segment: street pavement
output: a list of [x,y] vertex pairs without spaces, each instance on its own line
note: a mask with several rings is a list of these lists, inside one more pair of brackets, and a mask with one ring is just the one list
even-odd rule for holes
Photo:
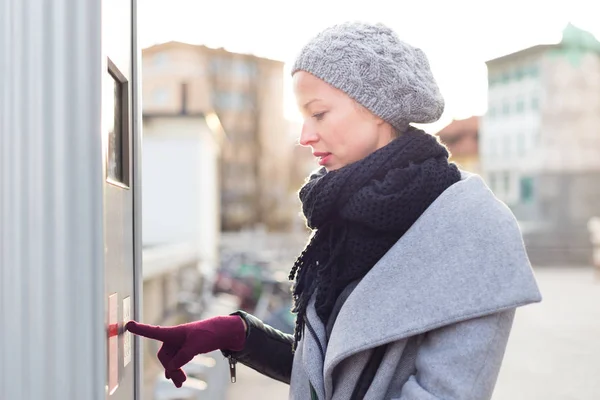
[[543,399],[548,400],[600,400],[600,277],[591,268],[571,267],[562,268],[537,268],[535,272],[543,298],[541,303],[524,307],[517,311],[516,318],[493,400]]
[[[543,296],[541,303],[520,308],[517,313],[493,400],[600,400],[600,274],[595,274],[591,268],[571,267],[539,267],[534,270]],[[287,399],[287,386],[263,376],[250,369],[238,364],[238,382],[229,385],[227,400],[248,399]]]

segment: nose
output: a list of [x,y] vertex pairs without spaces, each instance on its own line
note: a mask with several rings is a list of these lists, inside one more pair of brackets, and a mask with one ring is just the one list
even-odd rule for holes
[[303,146],[309,146],[314,143],[318,141],[319,138],[315,129],[309,126],[305,123],[304,123],[302,127],[299,143]]

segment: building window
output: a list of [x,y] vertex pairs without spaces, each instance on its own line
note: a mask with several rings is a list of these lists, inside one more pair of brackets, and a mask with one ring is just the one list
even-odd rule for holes
[[495,86],[500,83],[501,83],[501,77],[500,77],[497,75],[488,75],[488,85],[490,88]]
[[163,53],[158,53],[154,55],[153,60],[153,64],[155,68],[159,69],[163,69],[167,66],[168,62],[168,58],[167,54]]
[[216,75],[225,74],[229,74],[231,65],[230,61],[223,57],[216,56],[210,60],[210,69],[212,74]]
[[536,65],[531,65],[527,70],[527,75],[532,78],[537,78],[539,75],[539,67]]
[[511,185],[510,173],[508,172],[504,172],[503,176],[504,192],[506,194],[510,193]]
[[225,104],[226,102],[226,108],[236,110],[238,110],[242,108],[243,101],[242,100],[242,94],[235,92],[230,92],[232,93],[228,93],[224,94]]
[[525,107],[525,103],[523,98],[521,97],[520,96],[517,100],[516,105],[516,109],[517,113],[521,113],[524,111]]
[[214,107],[218,109],[235,110],[246,110],[250,108],[253,103],[251,97],[248,93],[238,92],[214,92],[211,96],[212,103]]
[[537,146],[541,144],[541,132],[540,128],[536,128],[533,135],[533,142],[535,146]]
[[524,75],[524,71],[522,67],[520,67],[516,69],[514,73],[515,80],[519,81],[523,79]]
[[496,115],[496,107],[492,105],[493,106],[490,106],[487,113],[490,118],[494,118]]
[[534,95],[531,99],[531,109],[535,111],[539,110],[539,97],[536,95]]
[[505,141],[503,142],[504,148],[504,155],[507,159],[508,158],[512,157],[511,144],[511,137],[507,134],[506,133],[503,139]]
[[517,136],[517,153],[519,157],[523,157],[525,155],[526,151],[526,145],[525,141],[526,137],[523,133],[519,133]]
[[493,138],[491,138],[488,140],[489,144],[489,155],[491,159],[494,159],[496,156],[497,150],[495,144],[496,140]]
[[492,172],[490,173],[489,174],[489,181],[490,189],[493,191],[491,192],[495,192],[497,188],[497,180],[496,173]]
[[501,82],[504,84],[506,84],[510,82],[510,73],[508,72],[504,72],[501,76]]
[[234,62],[233,67],[233,72],[237,77],[242,78],[251,78],[255,77],[257,72],[257,68],[256,63],[243,60],[239,59]]
[[152,101],[153,105],[158,106],[162,106],[167,104],[169,98],[169,94],[167,90],[164,88],[156,88],[152,93]]
[[522,177],[520,180],[520,199],[522,203],[530,203],[533,199],[534,194],[533,183],[533,179],[530,177]]
[[510,105],[508,101],[505,101],[502,106],[502,111],[504,115],[506,115],[510,114]]

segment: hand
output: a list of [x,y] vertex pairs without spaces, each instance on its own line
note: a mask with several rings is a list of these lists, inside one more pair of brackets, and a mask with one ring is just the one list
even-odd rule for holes
[[131,333],[163,342],[161,347],[157,354],[159,360],[165,369],[165,377],[172,380],[176,387],[180,387],[187,378],[184,371],[180,369],[197,355],[221,349],[222,350],[239,351],[244,348],[246,332],[245,324],[241,317],[235,316],[219,316],[208,319],[170,327],[154,326],[142,324],[130,320],[125,327]]

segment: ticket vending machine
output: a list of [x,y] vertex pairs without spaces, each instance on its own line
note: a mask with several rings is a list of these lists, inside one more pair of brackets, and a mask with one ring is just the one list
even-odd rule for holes
[[138,319],[140,293],[141,289],[139,223],[139,175],[140,158],[139,149],[140,129],[138,123],[138,65],[136,31],[136,0],[102,0],[102,113],[101,117],[102,131],[104,243],[106,344],[106,400],[140,400],[140,363],[132,335],[122,329],[129,319]]
[[62,0],[42,1],[0,0],[0,194],[0,400],[140,400],[141,353],[135,346],[140,342],[122,332],[124,322],[130,318],[139,319],[141,260],[139,173],[141,140],[139,122],[139,54],[136,35],[136,0]]

